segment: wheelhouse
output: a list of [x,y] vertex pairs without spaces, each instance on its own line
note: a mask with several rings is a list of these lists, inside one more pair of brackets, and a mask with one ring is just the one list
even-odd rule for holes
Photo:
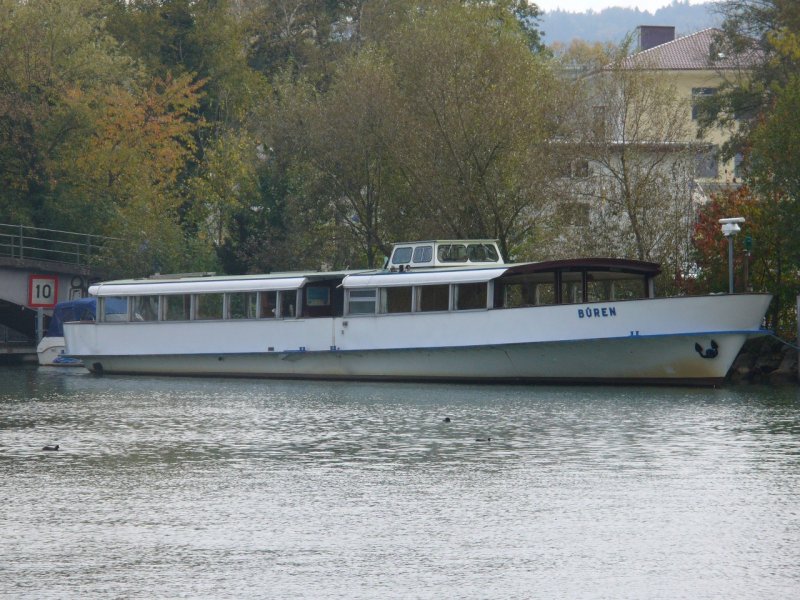
[[498,248],[496,240],[434,240],[417,242],[405,242],[394,244],[392,253],[385,267],[392,271],[427,268],[463,266],[484,266],[505,264]]

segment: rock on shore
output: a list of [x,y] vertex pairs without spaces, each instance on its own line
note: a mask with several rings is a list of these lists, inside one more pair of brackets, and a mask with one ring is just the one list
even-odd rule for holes
[[762,337],[749,340],[745,344],[731,368],[728,375],[728,380],[735,384],[772,384],[777,385],[798,384],[798,351],[773,337]]

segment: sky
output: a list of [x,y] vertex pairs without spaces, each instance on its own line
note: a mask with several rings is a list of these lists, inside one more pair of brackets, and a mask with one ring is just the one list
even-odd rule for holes
[[[662,7],[671,4],[672,0],[531,0],[536,4],[544,11],[561,10],[572,12],[585,12],[591,9],[596,12],[608,7],[615,6],[631,8],[638,8],[644,11],[653,12]],[[713,0],[690,0],[690,4],[696,4]]]

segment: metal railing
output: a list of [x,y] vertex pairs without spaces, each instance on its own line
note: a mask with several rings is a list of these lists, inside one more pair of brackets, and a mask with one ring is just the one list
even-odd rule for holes
[[0,223],[0,256],[13,258],[73,264],[87,266],[91,263],[91,259],[99,254],[105,241],[111,239],[103,236],[20,225]]

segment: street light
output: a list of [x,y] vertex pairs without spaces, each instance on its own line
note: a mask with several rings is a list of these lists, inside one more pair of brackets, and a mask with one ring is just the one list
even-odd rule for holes
[[736,234],[741,231],[740,224],[745,222],[745,218],[741,217],[734,217],[732,218],[725,218],[719,219],[723,235],[728,239],[729,292],[733,295],[734,289],[733,260],[733,239]]

